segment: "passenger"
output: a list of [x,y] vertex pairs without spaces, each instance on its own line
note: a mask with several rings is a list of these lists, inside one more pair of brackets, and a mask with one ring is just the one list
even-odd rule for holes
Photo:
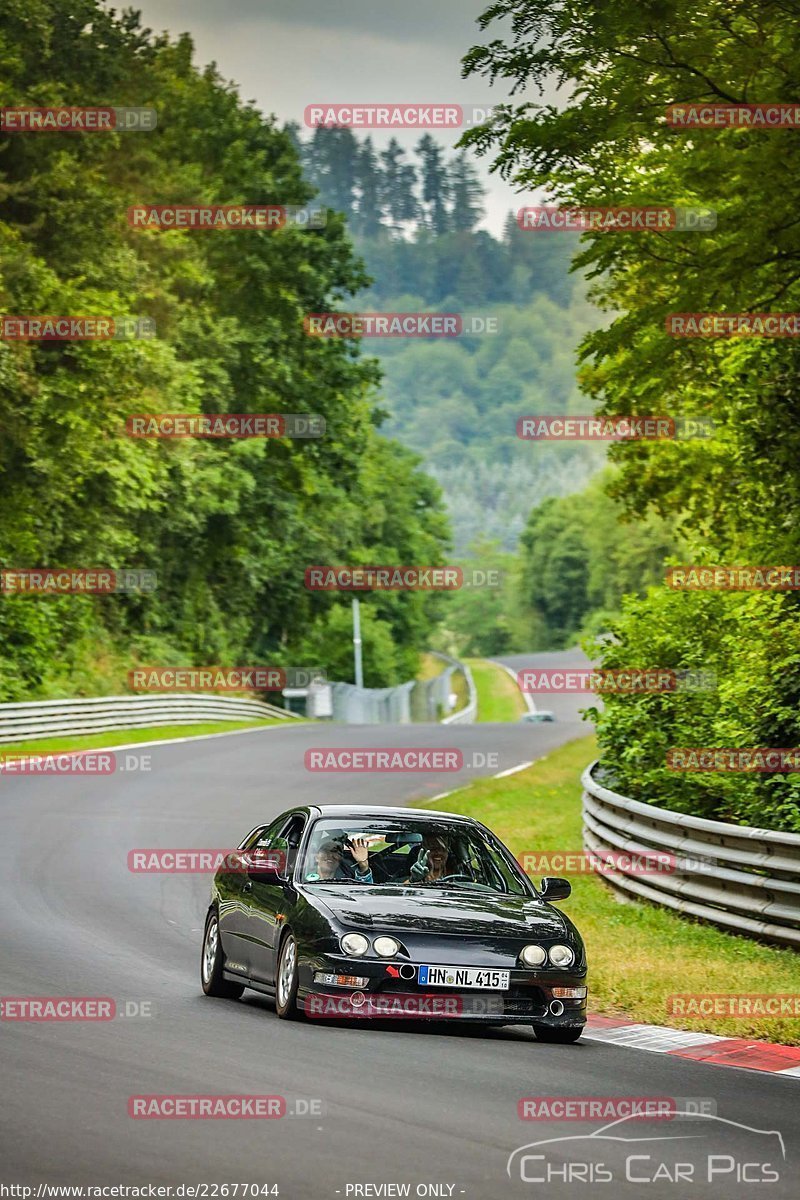
[[[330,879],[370,884],[374,882],[368,859],[368,846],[365,839],[357,837],[351,840],[325,835],[316,852],[316,860],[317,870],[306,875],[309,881]],[[352,869],[344,856],[345,847],[350,851],[353,863]]]
[[451,861],[451,856],[447,838],[441,835],[427,834],[423,837],[421,850],[417,860],[412,867],[409,878],[405,880],[406,884],[416,885],[434,883],[440,878],[457,873],[457,864]]

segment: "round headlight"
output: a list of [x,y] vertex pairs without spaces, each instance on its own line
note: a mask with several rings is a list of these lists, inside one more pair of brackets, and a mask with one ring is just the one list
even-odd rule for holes
[[549,953],[550,960],[553,965],[559,967],[566,967],[572,964],[574,960],[574,952],[569,946],[562,944],[556,944],[550,948]]
[[380,936],[373,943],[373,947],[375,952],[379,957],[386,958],[394,957],[400,949],[399,944],[395,939],[387,936]]
[[530,967],[534,967],[542,965],[546,960],[547,956],[545,951],[541,946],[535,945],[526,945],[521,952],[520,958],[524,965]]
[[357,933],[347,933],[341,939],[341,947],[345,954],[355,957],[359,957],[365,955],[369,948],[369,942],[367,938],[361,934]]

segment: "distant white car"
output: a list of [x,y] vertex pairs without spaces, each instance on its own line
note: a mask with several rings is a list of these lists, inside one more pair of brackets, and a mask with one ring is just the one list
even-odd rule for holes
[[532,712],[527,712],[520,717],[519,721],[523,723],[529,723],[552,722],[556,720],[555,714],[550,710],[539,710]]

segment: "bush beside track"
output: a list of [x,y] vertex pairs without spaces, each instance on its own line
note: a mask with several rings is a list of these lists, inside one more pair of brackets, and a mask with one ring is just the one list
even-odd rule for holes
[[[632,1020],[729,1036],[752,1037],[796,1045],[800,1044],[800,1017],[728,1018],[723,1017],[681,1018],[667,1011],[668,996],[675,994],[800,995],[800,956],[793,950],[758,944],[645,903],[618,901],[609,887],[596,875],[571,876],[573,895],[562,904],[586,940],[589,959],[590,1011],[609,1016],[625,1016]],[[424,807],[460,813],[482,820],[518,855],[548,851],[579,852],[582,847],[580,774],[597,752],[594,738],[579,739],[538,760],[531,768],[507,778],[482,780]]]

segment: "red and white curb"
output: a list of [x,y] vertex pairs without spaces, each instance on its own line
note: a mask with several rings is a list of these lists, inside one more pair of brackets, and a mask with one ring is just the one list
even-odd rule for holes
[[733,1038],[660,1026],[629,1022],[622,1018],[612,1018],[593,1015],[588,1018],[584,1036],[590,1040],[689,1059],[717,1066],[737,1067],[777,1073],[783,1076],[800,1078],[800,1046],[791,1046],[743,1038]]

